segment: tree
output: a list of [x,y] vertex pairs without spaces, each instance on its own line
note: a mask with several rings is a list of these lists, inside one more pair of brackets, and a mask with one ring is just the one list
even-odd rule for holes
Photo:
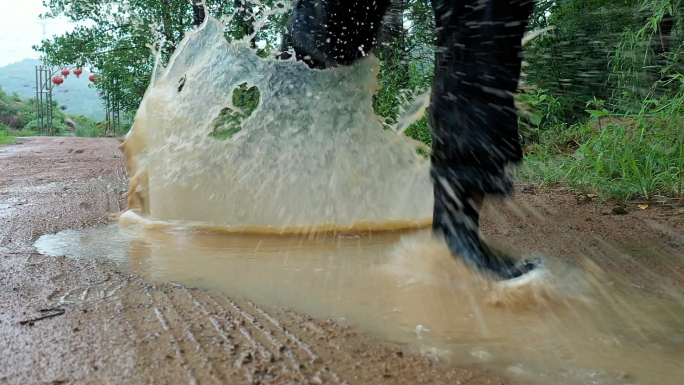
[[[375,53],[381,61],[381,67],[379,77],[381,87],[374,99],[374,106],[377,114],[386,118],[386,124],[394,124],[400,112],[400,108],[415,92],[429,89],[431,84],[434,64],[434,14],[430,0],[393,0],[384,21],[384,25],[379,37],[380,43]],[[427,144],[431,142],[426,116],[406,130],[406,134]]]
[[[155,60],[155,51],[160,54],[162,63],[166,63],[185,34],[197,26],[204,18],[205,11],[199,0],[129,0],[125,1],[105,0],[78,1],[74,0],[46,0],[46,4],[51,10],[42,17],[51,18],[63,15],[75,22],[85,22],[85,26],[79,26],[72,32],[44,41],[34,48],[44,54],[46,64],[62,66],[76,65],[90,68],[99,75],[94,85],[103,95],[108,95],[113,102],[117,102],[126,113],[136,110],[148,85]],[[285,9],[281,2],[273,0],[258,1],[240,0],[206,0],[206,6],[211,14],[226,23],[225,33],[228,40],[242,39],[246,35],[255,35],[251,40],[253,47],[257,47],[261,55],[267,55],[276,45],[287,15],[271,12]],[[254,31],[253,21],[262,20],[268,17],[270,21],[262,30]]]

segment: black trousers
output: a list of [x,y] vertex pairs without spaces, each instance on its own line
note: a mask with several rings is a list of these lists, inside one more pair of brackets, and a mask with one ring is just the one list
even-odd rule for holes
[[[514,101],[521,68],[521,41],[534,6],[534,0],[432,0],[436,23],[436,46],[434,78],[429,113],[431,131],[433,136],[432,175],[435,186],[435,215],[464,206],[458,201],[471,196],[486,194],[507,195],[514,188],[510,169],[522,160]],[[283,51],[293,48],[297,58],[318,69],[351,64],[369,53],[377,43],[377,37],[383,17],[390,4],[390,0],[299,0],[287,28],[283,41]]]

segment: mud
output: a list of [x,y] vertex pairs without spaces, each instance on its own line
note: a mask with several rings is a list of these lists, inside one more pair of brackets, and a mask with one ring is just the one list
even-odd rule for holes
[[[122,159],[116,148],[118,141],[111,139],[54,138],[26,138],[20,144],[0,148],[0,215],[0,383],[22,384],[43,383],[286,383],[451,384],[497,384],[513,382],[500,374],[476,367],[456,367],[406,351],[400,346],[391,346],[333,321],[319,320],[282,308],[268,308],[244,298],[143,278],[112,263],[100,260],[75,260],[39,255],[31,245],[39,236],[64,230],[103,224],[126,205],[121,195],[126,189]],[[23,325],[19,323],[47,314],[40,309],[64,308],[64,314]]]
[[[100,259],[74,260],[37,255],[29,245],[41,234],[103,222],[124,205],[118,194],[125,189],[119,155],[114,151],[115,141],[37,138],[0,153],[0,167],[11,182],[0,181],[0,210],[3,254],[0,299],[7,307],[0,317],[2,356],[0,378],[12,383],[69,380],[79,382],[149,382],[300,383],[524,383],[529,366],[516,365],[515,359],[506,365],[491,366],[490,354],[501,355],[501,346],[510,356],[523,355],[548,363],[550,354],[582,366],[600,360],[642,369],[649,363],[642,353],[649,352],[652,363],[643,381],[627,371],[567,373],[580,383],[678,383],[683,367],[677,355],[684,351],[684,328],[678,309],[683,301],[682,259],[684,211],[675,201],[652,204],[645,210],[630,206],[627,215],[611,215],[611,206],[585,200],[580,204],[568,191],[546,191],[520,186],[512,204],[491,203],[486,207],[483,226],[486,234],[524,251],[542,252],[555,261],[581,267],[592,276],[630,291],[629,297],[615,297],[623,302],[602,304],[622,309],[626,319],[602,319],[616,328],[604,336],[589,333],[596,322],[582,323],[582,319],[600,320],[606,313],[598,307],[575,314],[548,313],[545,321],[520,331],[517,344],[506,345],[520,319],[499,317],[499,324],[447,319],[459,315],[443,303],[454,291],[408,292],[408,299],[394,293],[407,305],[422,308],[414,317],[439,319],[434,312],[444,309],[441,321],[413,330],[416,321],[401,311],[389,316],[378,310],[394,308],[391,288],[368,297],[376,300],[351,318],[385,316],[385,332],[390,332],[403,322],[415,333],[429,338],[460,324],[459,333],[447,337],[448,343],[465,346],[468,356],[443,356],[435,349],[422,356],[399,334],[383,336],[371,322],[353,323],[395,344],[385,343],[341,325],[348,323],[342,316],[321,322],[302,314],[326,317],[325,303],[339,307],[339,316],[365,296],[312,300],[311,308],[297,306],[298,313],[278,306],[277,278],[284,280],[280,303],[299,303],[291,297],[321,297],[333,286],[363,284],[364,277],[350,265],[346,266],[348,281],[320,279],[306,283],[296,273],[277,270],[283,263],[270,263],[271,275],[263,278],[253,262],[242,277],[237,271],[226,272],[223,282],[214,254],[189,264],[183,254],[196,256],[192,250],[181,248],[173,255],[168,236],[158,232],[145,237],[148,245],[122,242],[121,264]],[[186,244],[217,251],[222,242],[209,235],[186,236]],[[237,243],[252,251],[261,248],[262,264],[269,265],[269,243],[245,239]],[[330,268],[334,263],[309,259],[297,266],[294,248],[290,268]],[[16,322],[46,315],[39,309],[63,308],[66,314],[24,325]],[[588,352],[582,356],[553,340],[554,330]],[[568,321],[558,322],[561,317],[579,320],[585,334],[567,334]],[[398,234],[375,238],[376,247],[396,242]],[[376,275],[377,283],[356,288],[379,291],[386,279]],[[88,253],[113,255],[90,240]],[[653,323],[662,318],[670,318],[666,330],[656,330]],[[216,288],[221,291],[193,289],[170,281]],[[264,291],[241,290],[250,279]],[[403,269],[414,272],[419,265],[410,259]],[[77,234],[104,236],[100,229]],[[479,316],[492,319],[485,309]],[[485,325],[491,329],[467,331]],[[459,272],[446,265],[451,275]]]

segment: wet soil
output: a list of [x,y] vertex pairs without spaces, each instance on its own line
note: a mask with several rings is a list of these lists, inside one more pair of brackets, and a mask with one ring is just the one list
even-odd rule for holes
[[55,138],[26,138],[16,145],[0,147],[0,383],[22,384],[43,383],[169,383],[378,384],[510,384],[510,380],[481,368],[456,367],[405,352],[400,346],[388,346],[369,336],[326,320],[317,320],[284,308],[268,309],[245,298],[232,298],[222,293],[189,288],[173,283],[157,282],[132,274],[104,261],[46,257],[37,253],[31,245],[40,235],[101,224],[124,207],[125,175],[117,139]]
[[[319,320],[282,308],[270,308],[243,297],[185,287],[174,283],[149,280],[102,260],[78,260],[41,256],[30,246],[38,236],[66,229],[102,224],[124,207],[125,177],[116,139],[31,138],[18,145],[0,147],[0,378],[0,382],[19,383],[71,382],[86,383],[152,382],[159,383],[412,383],[513,383],[512,378],[477,367],[464,367],[412,354],[403,345],[389,346],[371,337],[331,321]],[[613,204],[602,204],[585,196],[578,200],[570,191],[538,189],[520,185],[511,203],[490,202],[486,207],[482,223],[485,234],[519,250],[544,253],[548,257],[602,270],[610,277],[636,289],[681,302],[684,296],[684,208],[675,201],[626,206],[626,214],[614,215]],[[48,315],[56,316],[22,324],[20,323]]]

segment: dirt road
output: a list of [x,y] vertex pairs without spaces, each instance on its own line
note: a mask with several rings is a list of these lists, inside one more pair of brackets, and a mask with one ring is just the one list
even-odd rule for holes
[[[124,207],[125,175],[116,139],[54,138],[28,138],[18,144],[0,148],[0,383],[22,384],[41,383],[164,383],[383,384],[487,384],[512,383],[486,371],[438,365],[423,357],[413,356],[349,329],[324,320],[315,320],[285,309],[266,309],[247,300],[229,297],[221,293],[189,289],[178,285],[151,281],[129,274],[103,261],[77,261],[38,255],[31,245],[42,234],[105,223],[110,215]],[[31,322],[25,321],[56,314],[56,316]],[[60,298],[69,300],[60,305]]]
[[[244,383],[455,384],[487,384],[512,383],[511,379],[482,369],[447,366],[384,344],[359,332],[284,309],[269,309],[242,298],[232,298],[222,293],[186,288],[172,283],[156,282],[134,275],[106,262],[47,257],[36,253],[31,245],[39,235],[103,223],[125,206],[121,194],[127,189],[122,162],[115,139],[55,138],[30,138],[11,146],[0,147],[0,383]],[[614,215],[612,206],[581,198],[582,205],[568,191],[550,191],[521,187],[514,198],[515,207],[497,203],[487,205],[482,225],[486,234],[524,250],[539,251],[554,257],[578,261],[588,255],[599,267],[629,284],[651,292],[684,297],[684,209],[674,201],[642,208],[629,206],[625,215]]]

